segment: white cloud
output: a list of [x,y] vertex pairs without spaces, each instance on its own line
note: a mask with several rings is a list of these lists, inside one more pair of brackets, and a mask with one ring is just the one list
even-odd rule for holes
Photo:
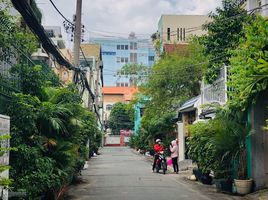
[[[112,33],[106,33],[109,32],[125,33],[120,36],[126,36],[129,32],[133,31],[137,34],[151,34],[157,30],[157,24],[161,14],[207,14],[221,4],[221,0],[147,0],[99,0],[93,1],[87,0],[83,0],[83,13],[82,20],[87,29],[91,31],[102,30],[104,35],[117,35]],[[61,17],[52,6],[48,0],[36,0],[43,13],[44,19],[43,21],[44,25],[61,25],[63,21]],[[75,0],[54,0],[54,2],[58,8],[68,19],[72,19],[72,17],[75,12]],[[95,33],[85,34],[86,39],[90,36],[100,36]]]

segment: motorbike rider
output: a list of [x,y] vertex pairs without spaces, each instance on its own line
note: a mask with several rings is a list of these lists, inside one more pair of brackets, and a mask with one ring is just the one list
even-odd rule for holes
[[154,155],[154,159],[152,171],[154,172],[156,166],[156,162],[159,157],[159,153],[162,151],[164,151],[164,148],[162,144],[161,145],[161,141],[160,139],[156,139],[154,147],[155,154]]

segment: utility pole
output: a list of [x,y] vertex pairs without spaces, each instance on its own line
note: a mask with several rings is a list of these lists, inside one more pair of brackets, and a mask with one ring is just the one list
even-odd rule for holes
[[78,67],[79,65],[80,47],[81,41],[81,22],[82,4],[82,0],[77,0],[76,8],[75,23],[74,41],[74,63],[75,67]]

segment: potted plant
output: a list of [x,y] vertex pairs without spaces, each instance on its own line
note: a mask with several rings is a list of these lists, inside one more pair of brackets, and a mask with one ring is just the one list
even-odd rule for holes
[[250,193],[252,189],[252,185],[253,181],[252,179],[248,179],[247,174],[247,167],[246,152],[245,141],[243,141],[237,153],[237,158],[238,170],[237,179],[234,179],[234,181],[237,193],[243,195]]
[[245,143],[247,138],[249,135],[246,129],[246,125],[243,121],[243,116],[236,112],[231,111],[227,109],[223,109],[218,112],[216,117],[214,121],[217,125],[218,129],[217,133],[215,137],[215,145],[221,149],[222,153],[222,159],[226,165],[226,169],[235,167],[237,170],[237,177],[234,181],[237,193],[243,195],[251,192],[252,186],[252,179],[248,179],[247,174],[246,144]]
[[231,177],[231,171],[230,167],[225,165],[220,165],[222,166],[218,167],[219,169],[214,172],[214,181],[216,188],[217,192],[223,192],[232,193],[233,181]]

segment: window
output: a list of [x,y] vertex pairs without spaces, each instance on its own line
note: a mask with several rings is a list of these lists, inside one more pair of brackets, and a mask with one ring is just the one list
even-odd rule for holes
[[121,46],[121,50],[124,50],[124,47],[126,46],[122,45]]
[[134,47],[135,51],[137,48],[137,44],[138,43],[134,42]]
[[125,63],[128,63],[128,57],[125,57]]
[[117,45],[117,50],[120,50],[120,45]]
[[112,105],[111,104],[107,104],[106,107],[107,112],[108,111],[112,110]]
[[181,40],[180,39],[180,30],[181,29],[177,28],[177,41]]
[[130,53],[130,62],[135,63],[137,63],[137,53]]
[[124,63],[124,57],[121,57],[121,63]]
[[170,28],[167,28],[167,40],[170,41]]
[[125,45],[125,50],[128,50],[128,45]]
[[102,55],[116,55],[116,52],[112,52],[104,51],[103,50]]
[[154,56],[149,56],[148,59],[150,61],[154,61]]
[[182,42],[182,28],[180,28],[180,39]]
[[183,28],[183,39],[185,42],[185,28]]
[[130,42],[130,50],[136,50],[137,48],[137,43],[135,42]]
[[117,57],[117,63],[120,63],[121,59],[120,57]]

